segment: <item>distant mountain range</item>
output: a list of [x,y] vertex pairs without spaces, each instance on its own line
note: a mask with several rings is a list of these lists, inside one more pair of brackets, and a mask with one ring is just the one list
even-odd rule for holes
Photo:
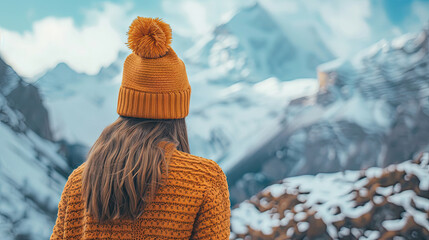
[[118,60],[106,68],[102,68],[97,75],[89,75],[82,73],[78,73],[73,70],[65,63],[61,63],[38,79],[35,84],[40,90],[50,114],[50,118],[55,139],[65,139],[70,142],[83,144],[90,147],[104,128],[109,124],[115,120],[117,116],[116,111],[117,98],[121,79],[122,65],[126,55],[125,53],[119,53]]

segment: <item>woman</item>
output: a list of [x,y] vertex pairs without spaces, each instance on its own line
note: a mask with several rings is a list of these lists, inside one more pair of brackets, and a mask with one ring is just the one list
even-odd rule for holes
[[177,56],[170,46],[172,36],[170,26],[159,19],[137,17],[131,24],[128,34],[128,45],[133,52],[125,59],[122,83],[119,92],[117,111],[120,117],[104,130],[89,152],[87,161],[72,172],[64,188],[59,205],[58,215],[51,239],[229,239],[230,205],[226,178],[220,167],[213,161],[189,154],[189,147],[185,119],[189,111],[190,89],[184,64]]

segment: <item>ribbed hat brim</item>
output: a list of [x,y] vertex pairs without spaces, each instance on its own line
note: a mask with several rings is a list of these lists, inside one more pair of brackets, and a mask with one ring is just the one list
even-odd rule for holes
[[143,92],[121,86],[119,93],[117,111],[119,115],[123,116],[139,118],[160,119],[178,119],[186,117],[188,115],[189,111],[191,88],[181,91],[153,93]]

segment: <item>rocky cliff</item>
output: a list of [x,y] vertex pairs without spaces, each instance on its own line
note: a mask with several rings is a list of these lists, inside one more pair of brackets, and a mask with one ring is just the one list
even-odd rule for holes
[[0,60],[0,91],[7,100],[10,106],[22,113],[26,124],[29,128],[42,137],[47,139],[52,140],[52,134],[49,121],[48,113],[42,102],[38,89],[34,86],[25,82],[16,74],[14,70],[1,59]]

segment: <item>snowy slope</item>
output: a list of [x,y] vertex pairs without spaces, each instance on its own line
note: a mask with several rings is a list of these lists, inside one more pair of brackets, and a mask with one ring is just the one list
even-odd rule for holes
[[429,29],[426,28],[418,34],[407,34],[391,42],[381,41],[352,59],[347,60],[341,59],[321,65],[318,69],[320,89],[316,95],[294,100],[286,108],[281,128],[274,137],[258,148],[251,152],[227,172],[232,191],[232,202],[239,202],[251,196],[264,187],[285,177],[306,174],[314,174],[322,172],[332,172],[350,169],[356,170],[376,166],[382,167],[413,157],[417,152],[429,150],[429,141],[427,134],[429,126]]
[[[37,89],[27,84],[8,66],[0,58],[0,190],[0,239],[45,239],[49,238],[56,216],[58,203],[66,178],[70,171],[66,160],[60,152],[60,145],[56,144],[34,132],[28,125],[32,120],[26,117],[36,115],[45,120],[46,110],[39,100]],[[21,93],[19,97],[29,102],[33,107],[34,112],[27,111],[23,112],[15,108],[17,103],[14,92]],[[49,132],[48,128],[39,133]],[[45,111],[36,112],[40,109]]]
[[395,236],[407,239],[423,239],[429,235],[429,223],[428,219],[429,209],[429,153],[425,153],[413,161],[408,161],[395,165],[391,165],[384,169],[375,167],[360,171],[350,171],[328,174],[307,175],[287,178],[276,184],[269,186],[248,201],[242,203],[232,210],[231,225],[231,239],[282,239],[301,239],[305,237],[313,239],[390,239]]
[[255,84],[244,82],[237,83],[221,90],[217,91],[217,96],[213,97],[212,101],[200,106],[193,107],[187,119],[191,149],[192,153],[197,155],[216,160],[221,166],[226,171],[231,168],[242,158],[246,155],[249,149],[260,146],[262,142],[273,137],[274,134],[280,130],[280,124],[283,114],[283,110],[288,104],[291,99],[311,95],[316,93],[318,89],[318,83],[313,79],[299,79],[287,82],[282,82],[275,78],[269,78]]

